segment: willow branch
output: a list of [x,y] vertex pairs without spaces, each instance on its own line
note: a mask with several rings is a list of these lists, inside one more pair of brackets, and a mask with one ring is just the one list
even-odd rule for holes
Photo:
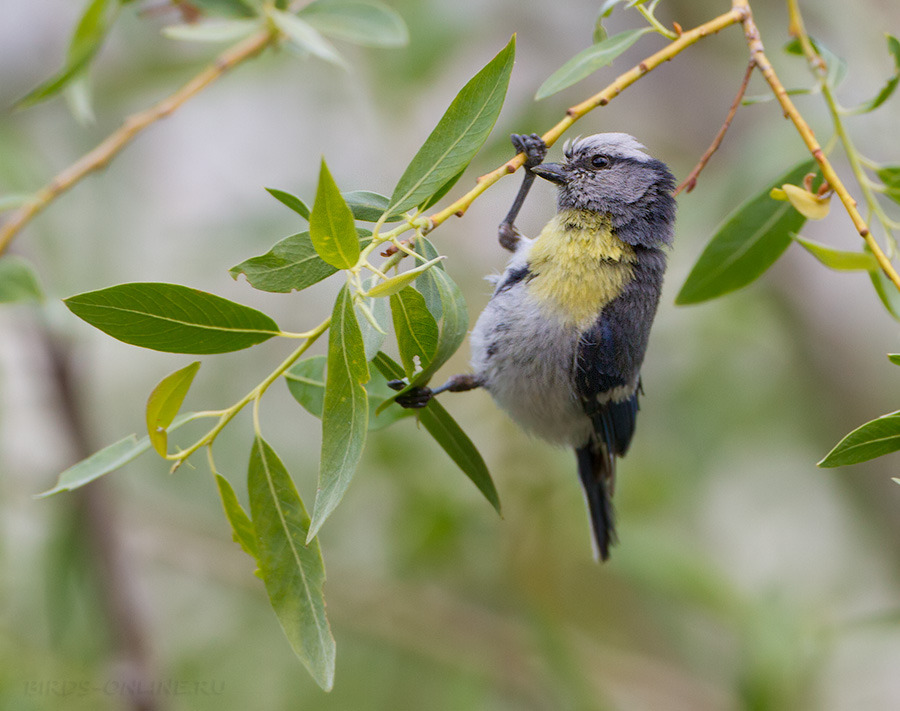
[[883,272],[900,291],[900,277],[878,243],[871,234],[867,223],[858,210],[856,201],[850,194],[824,153],[813,132],[794,105],[765,54],[759,32],[751,14],[748,0],[733,0],[733,10],[742,9],[744,13],[743,26],[751,57],[774,93],[786,116],[791,121],[813,157],[820,167],[824,178],[837,195],[851,219],[855,228],[875,257]]
[[39,213],[58,197],[76,184],[88,174],[102,168],[140,133],[155,122],[169,115],[190,99],[234,67],[259,53],[273,41],[274,36],[268,29],[253,34],[222,53],[208,67],[173,94],[149,108],[126,119],[121,127],[88,153],[53,178],[49,183],[39,190],[22,206],[11,214],[7,222],[0,227],[0,256],[4,252],[17,234]]
[[748,64],[741,84],[724,122],[711,144],[699,161],[682,183],[673,191],[673,196],[677,196],[683,191],[690,193],[696,185],[698,177],[706,165],[723,141],[724,137],[732,122],[740,105],[755,67],[755,63],[752,59]]
[[[691,30],[683,32],[680,37],[618,77],[602,91],[587,100],[568,109],[564,118],[542,136],[547,146],[551,146],[577,121],[595,108],[606,105],[626,88],[651,71],[705,37],[714,34],[731,25],[742,23],[749,12],[748,8],[734,7],[729,11]],[[430,216],[429,231],[453,215],[461,217],[475,199],[503,177],[516,171],[524,164],[525,155],[519,154],[493,171],[478,178],[474,188],[446,208]]]

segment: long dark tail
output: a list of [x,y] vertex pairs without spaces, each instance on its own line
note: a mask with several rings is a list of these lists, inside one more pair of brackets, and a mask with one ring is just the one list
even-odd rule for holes
[[605,562],[609,557],[609,549],[616,541],[614,515],[611,499],[611,486],[614,480],[615,470],[615,460],[600,443],[590,442],[584,446],[575,450],[578,464],[578,469],[588,506],[595,544],[595,555]]

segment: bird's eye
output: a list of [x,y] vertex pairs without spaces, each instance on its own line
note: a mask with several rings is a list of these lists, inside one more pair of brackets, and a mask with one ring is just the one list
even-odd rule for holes
[[596,168],[607,168],[610,164],[610,160],[607,156],[601,155],[595,155],[591,160],[591,165]]

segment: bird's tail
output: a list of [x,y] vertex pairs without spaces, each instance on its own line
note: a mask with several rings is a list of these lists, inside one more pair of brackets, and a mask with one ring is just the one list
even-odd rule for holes
[[604,561],[609,558],[609,549],[616,541],[614,515],[611,499],[611,488],[615,472],[615,457],[608,453],[605,447],[598,443],[590,442],[583,447],[576,449],[579,474],[587,502],[595,544],[595,556]]

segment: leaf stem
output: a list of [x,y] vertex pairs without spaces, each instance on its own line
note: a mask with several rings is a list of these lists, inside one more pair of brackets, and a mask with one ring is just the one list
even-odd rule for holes
[[[832,188],[844,206],[856,229],[874,255],[883,272],[900,291],[900,276],[871,233],[867,223],[858,210],[856,201],[850,194],[818,143],[812,130],[796,108],[776,74],[772,65],[765,54],[759,31],[753,19],[748,0],[732,0],[734,11],[741,10],[743,17],[742,22],[746,39],[751,56],[780,104],[786,117],[791,120],[804,143],[820,167],[824,178]],[[823,92],[827,91],[827,87],[823,82]],[[799,13],[795,12],[795,17],[799,17]]]
[[[640,3],[635,6],[635,7],[640,13],[650,24],[656,31],[669,39],[674,40],[678,38],[677,33],[665,27],[655,16],[652,8],[649,10]],[[655,2],[652,7],[655,8]]]
[[[331,318],[329,317],[309,332],[305,342],[289,355],[274,371],[236,403],[221,412],[219,422],[205,435],[186,449],[173,454],[169,454],[166,458],[175,462],[171,471],[176,470],[185,460],[202,447],[211,445],[218,435],[237,414],[251,401],[258,401],[271,385],[288,370],[329,327]],[[254,412],[254,425],[258,428],[258,413],[255,405]]]
[[157,121],[168,116],[186,102],[227,72],[246,60],[258,54],[274,41],[276,35],[264,29],[251,35],[220,54],[210,65],[174,93],[146,110],[126,118],[121,127],[113,133],[87,154],[55,176],[49,183],[32,195],[28,201],[14,212],[0,229],[0,255],[4,252],[17,234],[38,214],[58,197],[76,184],[90,173],[104,167],[142,131]]

